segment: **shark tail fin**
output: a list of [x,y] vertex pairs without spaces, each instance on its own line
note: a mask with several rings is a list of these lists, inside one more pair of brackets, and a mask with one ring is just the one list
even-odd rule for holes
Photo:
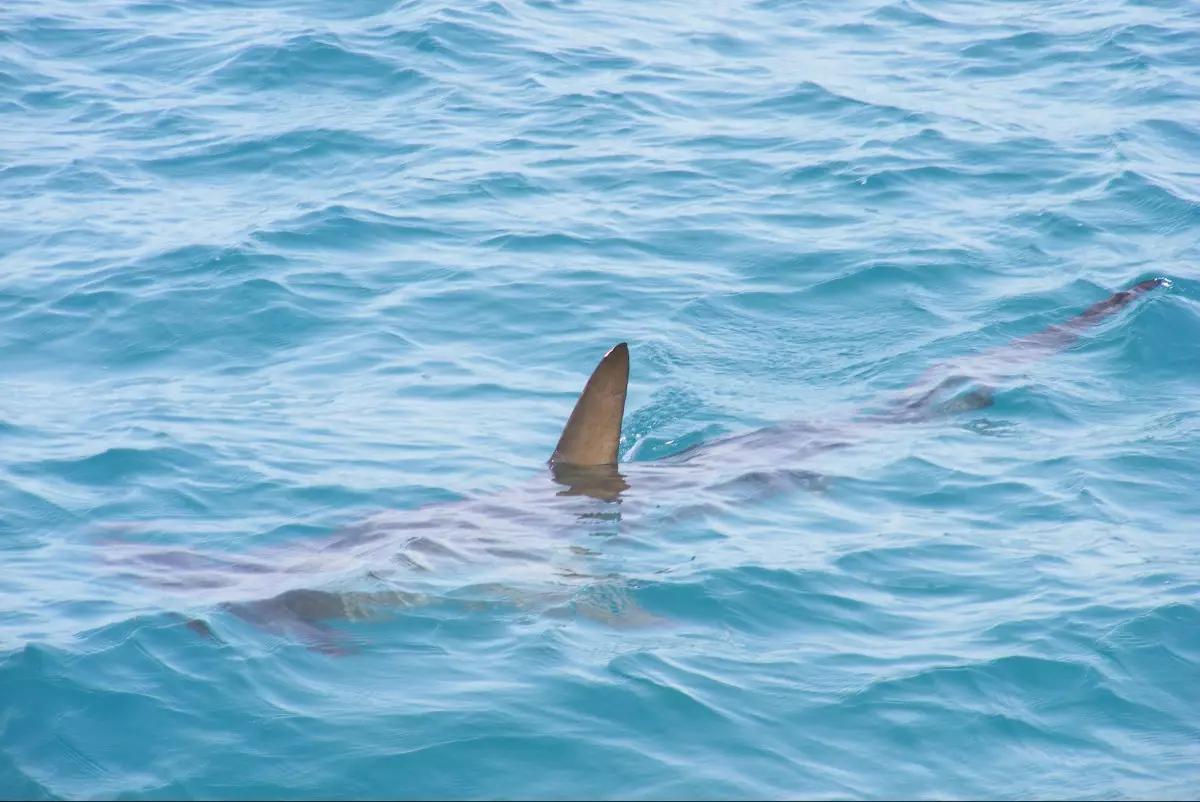
[[[922,377],[900,393],[893,406],[883,417],[895,421],[911,421],[926,420],[932,415],[984,408],[992,404],[995,389],[985,385],[965,394],[959,391],[973,380],[991,383],[1012,375],[1012,371],[1023,364],[1071,346],[1090,328],[1157,288],[1169,288],[1172,282],[1165,278],[1153,278],[1141,281],[1094,304],[1074,317],[965,360],[936,365],[925,372]],[[946,377],[947,369],[952,367],[955,372]]]
[[613,347],[599,362],[580,395],[549,461],[551,465],[561,464],[587,466],[616,464],[629,376],[629,356],[627,343],[622,342]]
[[1062,349],[1072,344],[1088,328],[1128,305],[1141,296],[1159,287],[1171,287],[1171,281],[1165,278],[1155,278],[1142,281],[1124,290],[1115,293],[1105,300],[1096,303],[1083,312],[1062,324],[1054,325],[1026,337],[1016,340],[1013,344],[1020,347],[1048,350]]

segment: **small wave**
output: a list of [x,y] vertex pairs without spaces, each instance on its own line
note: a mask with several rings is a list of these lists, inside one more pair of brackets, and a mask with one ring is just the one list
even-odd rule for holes
[[124,448],[114,447],[93,455],[75,459],[46,460],[14,467],[21,473],[57,476],[72,482],[88,485],[108,485],[146,478],[185,474],[200,463],[199,458],[189,451],[178,448]]
[[294,91],[307,89],[335,89],[370,97],[387,95],[422,88],[428,85],[428,79],[417,69],[396,64],[385,56],[359,51],[331,34],[294,36],[279,44],[253,44],[242,49],[225,63],[211,72],[209,78],[215,87]]
[[438,227],[428,219],[398,216],[377,211],[340,205],[334,205],[306,214],[272,229],[256,232],[253,238],[263,243],[288,250],[309,249],[315,246],[338,250],[361,250],[399,243],[449,241],[455,238],[454,232]]
[[380,142],[356,132],[330,129],[297,129],[266,137],[257,136],[218,140],[199,145],[193,142],[171,148],[169,153],[141,161],[143,169],[170,177],[213,178],[226,182],[230,173],[272,174],[282,176],[295,176],[297,172],[312,172],[329,169],[339,164],[355,163],[378,154],[381,149]]
[[912,112],[898,107],[861,101],[824,87],[814,82],[807,81],[777,96],[749,102],[746,107],[747,113],[764,114],[769,117],[798,115],[850,121],[865,125],[885,125],[912,120],[914,116]]

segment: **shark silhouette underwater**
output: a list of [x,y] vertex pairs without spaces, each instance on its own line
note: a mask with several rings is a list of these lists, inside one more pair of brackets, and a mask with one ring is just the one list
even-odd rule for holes
[[[506,492],[386,512],[312,542],[260,550],[253,555],[216,555],[191,549],[139,545],[112,539],[110,558],[133,570],[140,581],[193,594],[223,593],[220,609],[269,632],[298,639],[317,651],[347,653],[346,635],[331,625],[338,620],[369,620],[399,609],[438,600],[420,589],[420,578],[467,565],[475,573],[497,563],[523,566],[518,583],[530,580],[562,584],[566,577],[588,577],[555,557],[564,551],[564,535],[590,525],[610,528],[620,506],[674,492],[696,495],[737,487],[779,492],[809,486],[821,477],[799,467],[808,457],[862,440],[867,428],[925,421],[991,406],[996,386],[1022,365],[1073,344],[1084,331],[1157,287],[1170,286],[1167,278],[1146,279],[1097,303],[1075,317],[966,360],[937,365],[876,412],[855,416],[841,424],[793,422],[720,438],[653,461],[617,463],[630,370],[628,344],[616,344],[599,361],[578,398],[544,472]],[[194,631],[215,640],[216,635],[205,620],[171,614]],[[368,590],[344,590],[345,583],[360,584],[365,576],[373,588]],[[342,590],[311,588],[315,577]],[[488,587],[498,587],[513,574],[502,574]]]

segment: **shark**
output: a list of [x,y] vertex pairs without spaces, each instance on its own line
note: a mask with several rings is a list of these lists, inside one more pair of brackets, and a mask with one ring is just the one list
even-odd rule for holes
[[[826,477],[806,467],[816,456],[861,442],[879,428],[931,421],[993,406],[997,388],[1031,362],[1067,348],[1092,327],[1157,288],[1171,286],[1168,278],[1145,279],[1096,303],[1074,317],[985,352],[938,365],[870,411],[852,413],[841,420],[792,421],[716,438],[655,460],[620,462],[619,454],[630,375],[630,349],[624,341],[610,347],[591,372],[543,469],[526,482],[504,491],[378,513],[324,537],[258,550],[251,554],[216,554],[194,549],[132,543],[122,538],[109,539],[105,557],[139,580],[191,600],[223,594],[217,609],[267,632],[299,640],[315,651],[343,655],[357,649],[336,622],[374,620],[399,609],[454,600],[434,578],[448,574],[475,592],[459,593],[457,601],[468,608],[501,602],[521,606],[537,595],[545,609],[546,587],[560,587],[559,600],[569,604],[581,585],[595,587],[598,574],[587,571],[589,551],[570,538],[581,530],[613,536],[622,523],[666,495],[693,498],[725,493],[744,498],[821,487]],[[618,594],[575,610],[611,622],[652,621],[656,618]],[[220,639],[205,618],[172,613],[173,618],[207,639]]]

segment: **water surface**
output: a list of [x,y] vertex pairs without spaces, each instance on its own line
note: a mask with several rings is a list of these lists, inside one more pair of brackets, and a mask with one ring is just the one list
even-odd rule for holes
[[[628,2],[7,1],[0,15],[0,798],[1195,798],[1200,782],[1200,554],[1196,536],[1200,458],[1200,11],[1190,2]],[[820,426],[905,386],[935,362],[986,350],[1070,316],[1148,276],[1169,276],[1175,285],[1106,321],[1070,350],[1029,365],[997,387],[994,407],[884,432],[808,465],[824,482],[701,484],[633,500],[615,517],[481,515],[476,523],[515,552],[407,577],[395,562],[332,564],[299,583],[313,590],[367,592],[367,569],[422,599],[379,620],[340,623],[350,653],[335,656],[228,612],[244,585],[174,590],[118,565],[129,544],[264,560],[298,553],[379,510],[414,510],[524,484],[540,470],[592,365],[614,342],[629,341],[634,365],[621,453],[642,464],[711,438],[797,418]],[[180,625],[177,615],[204,619],[212,639]],[[731,477],[772,466],[725,466]]]

